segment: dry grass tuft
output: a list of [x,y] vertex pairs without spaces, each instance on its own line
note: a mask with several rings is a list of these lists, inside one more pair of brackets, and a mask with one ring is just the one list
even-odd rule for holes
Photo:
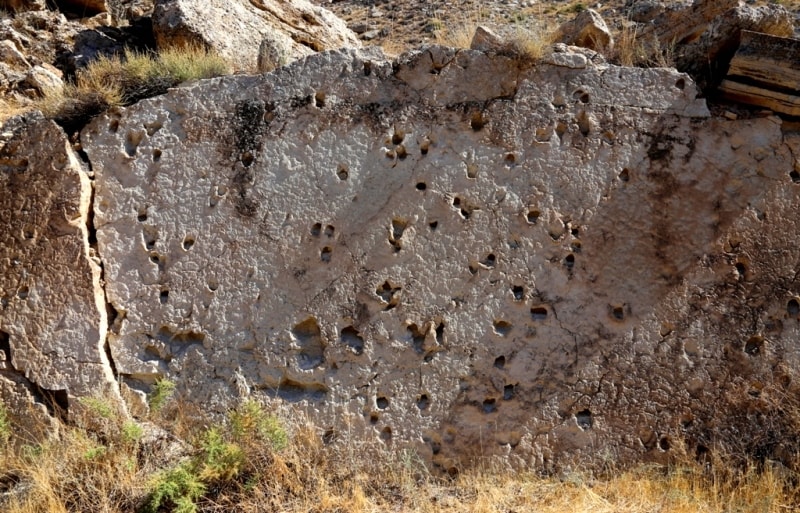
[[613,50],[606,55],[611,62],[622,66],[675,68],[675,44],[665,46],[661,45],[657,39],[644,37],[639,34],[635,25],[625,25],[615,37],[615,45]]
[[[505,47],[498,53],[529,63],[534,63],[540,60],[553,43],[554,30],[536,21],[523,19],[502,30],[500,36],[503,40]],[[464,21],[454,26],[447,26],[439,24],[435,34],[437,44],[457,48],[469,49],[478,26],[482,24],[480,16],[475,15],[464,19]]]
[[230,66],[220,57],[203,49],[191,48],[166,49],[158,54],[145,54],[127,51],[122,56],[102,57],[77,72],[74,84],[68,84],[63,89],[48,91],[37,106],[43,113],[63,126],[70,132],[83,126],[89,119],[111,107],[130,105],[142,99],[165,93],[168,89],[188,80],[216,77],[230,73]]

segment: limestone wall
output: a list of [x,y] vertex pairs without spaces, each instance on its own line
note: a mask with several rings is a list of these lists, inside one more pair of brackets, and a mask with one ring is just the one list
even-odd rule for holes
[[430,46],[391,62],[372,49],[325,52],[265,75],[224,77],[191,85],[98,118],[80,136],[95,176],[93,220],[113,322],[107,336],[115,371],[124,385],[145,393],[158,376],[176,380],[183,398],[219,412],[246,395],[299,406],[326,428],[413,447],[446,470],[471,455],[505,455],[511,464],[545,469],[667,457],[676,450],[706,451],[743,427],[740,411],[764,412],[790,390],[798,358],[797,211],[796,139],[775,116],[733,121],[712,118],[688,76],[664,69],[632,69],[596,64],[580,53],[554,54],[535,66],[507,57]]

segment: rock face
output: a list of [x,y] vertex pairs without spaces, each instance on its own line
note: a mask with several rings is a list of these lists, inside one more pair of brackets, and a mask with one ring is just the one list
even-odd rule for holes
[[[430,47],[389,62],[373,51],[323,52],[265,75],[228,77],[195,84],[97,119],[81,135],[96,174],[95,220],[108,300],[118,315],[108,338],[113,359],[124,386],[144,391],[161,375],[176,381],[184,398],[218,412],[245,395],[298,404],[322,425],[413,447],[447,470],[461,457],[500,454],[512,464],[550,470],[572,464],[603,465],[604,461],[661,460],[683,450],[704,454],[719,442],[780,457],[782,417],[773,405],[792,389],[799,358],[798,211],[797,136],[782,133],[778,117],[733,121],[712,119],[689,77],[669,70],[619,68],[565,55],[531,67],[504,56]],[[742,437],[756,419],[768,421],[776,438]]]
[[732,100],[768,108],[774,111],[793,116],[800,116],[800,40],[776,37],[752,32],[744,31],[741,38],[741,43],[730,65],[726,79],[721,83],[720,90],[725,96]]
[[60,128],[52,122],[33,116],[4,126],[0,148],[0,217],[5,225],[0,232],[0,369],[0,385],[5,400],[27,393],[51,408],[67,409],[70,397],[109,392],[114,396],[118,388],[104,348],[107,325],[106,304],[100,282],[101,270],[95,253],[89,244],[89,223],[92,188],[89,178]]
[[303,0],[278,1],[272,0],[215,0],[211,1],[187,0],[157,0],[153,15],[153,26],[157,42],[161,47],[191,44],[210,47],[227,59],[238,69],[252,71],[257,69],[259,49],[264,38],[282,48],[289,47],[286,63],[318,51],[344,47],[359,48],[361,44],[354,33],[347,28],[344,22],[325,9],[313,5]]

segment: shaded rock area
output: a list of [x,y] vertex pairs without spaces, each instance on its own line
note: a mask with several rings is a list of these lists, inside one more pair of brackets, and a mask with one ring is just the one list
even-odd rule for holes
[[410,445],[445,470],[475,455],[501,455],[512,465],[553,471],[573,464],[600,466],[608,453],[618,462],[667,460],[676,446],[704,454],[718,443],[738,443],[742,452],[766,451],[776,459],[789,439],[742,438],[752,419],[741,411],[761,411],[779,434],[783,421],[772,405],[792,389],[798,360],[797,218],[796,137],[775,116],[737,121],[711,118],[690,77],[670,70],[621,68],[585,59],[550,58],[532,68],[507,56],[429,46],[390,62],[374,51],[324,52],[264,75],[220,78],[186,87],[97,119],[81,135],[96,175],[95,220],[108,300],[119,315],[108,337],[117,371],[126,387],[144,392],[160,376],[175,380],[184,399],[220,412],[243,396],[297,404],[321,425],[374,437],[388,444]]
[[[26,394],[48,408],[52,414],[68,411],[70,397],[107,393],[118,396],[116,381],[104,347],[107,328],[106,300],[101,285],[101,268],[95,251],[91,246],[90,228],[92,187],[89,176],[58,126],[34,114],[24,118],[17,118],[4,126],[0,148],[0,213],[4,226],[0,233],[0,378],[4,399]],[[21,407],[13,411],[23,416],[27,410]],[[10,399],[12,406],[20,400]]]

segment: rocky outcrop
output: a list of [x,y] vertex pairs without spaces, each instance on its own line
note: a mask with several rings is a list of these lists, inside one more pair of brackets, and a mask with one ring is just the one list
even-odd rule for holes
[[691,5],[679,3],[666,9],[651,22],[643,26],[640,31],[640,39],[648,44],[655,44],[660,52],[668,54],[677,69],[688,73],[696,79],[703,89],[708,90],[716,88],[724,77],[731,59],[738,46],[741,32],[746,30],[765,33],[781,37],[792,36],[794,29],[794,16],[783,7],[775,4],[755,7],[742,4],[737,0],[695,0]]
[[[629,69],[562,57],[531,67],[506,56],[431,47],[388,61],[372,51],[325,52],[264,75],[221,78],[185,87],[100,118],[81,134],[96,175],[95,220],[108,300],[119,315],[109,335],[110,351],[124,386],[144,391],[160,376],[176,380],[183,398],[219,412],[244,396],[298,404],[322,425],[413,447],[446,469],[473,453],[503,455],[510,464],[545,469],[598,464],[607,453],[619,462],[664,459],[677,450],[704,453],[721,443],[778,457],[784,420],[773,404],[789,393],[800,357],[795,341],[800,334],[796,237],[799,205],[793,138],[774,117],[735,121],[712,119],[688,76],[664,69]],[[761,412],[778,439],[741,436],[755,427],[751,411]]]
[[[271,0],[214,0],[210,2],[194,0],[158,0],[155,4],[153,19],[154,32],[159,46],[199,45],[211,48],[227,59],[238,69],[252,71],[258,68],[259,49],[265,39],[276,48],[288,47],[285,63],[318,51],[346,47],[357,48],[362,45],[354,33],[347,28],[344,22],[325,9],[313,5],[304,0],[294,0],[282,2]],[[268,53],[269,49],[263,49],[262,54]]]
[[0,215],[4,226],[0,233],[0,381],[4,399],[26,393],[52,410],[68,409],[70,397],[109,393],[111,397],[119,394],[105,347],[108,320],[98,257],[90,242],[92,185],[89,177],[60,128],[52,122],[30,114],[27,118],[17,118],[4,126],[0,148]]
[[601,15],[592,9],[586,9],[578,14],[574,19],[561,25],[553,36],[554,41],[570,45],[583,47],[597,51],[609,51],[613,49],[613,37]]
[[800,60],[800,40],[777,37],[746,31],[742,33],[740,46],[731,62],[727,77],[720,86],[720,90],[727,98],[736,101],[768,108],[776,112],[793,116],[800,116]]

